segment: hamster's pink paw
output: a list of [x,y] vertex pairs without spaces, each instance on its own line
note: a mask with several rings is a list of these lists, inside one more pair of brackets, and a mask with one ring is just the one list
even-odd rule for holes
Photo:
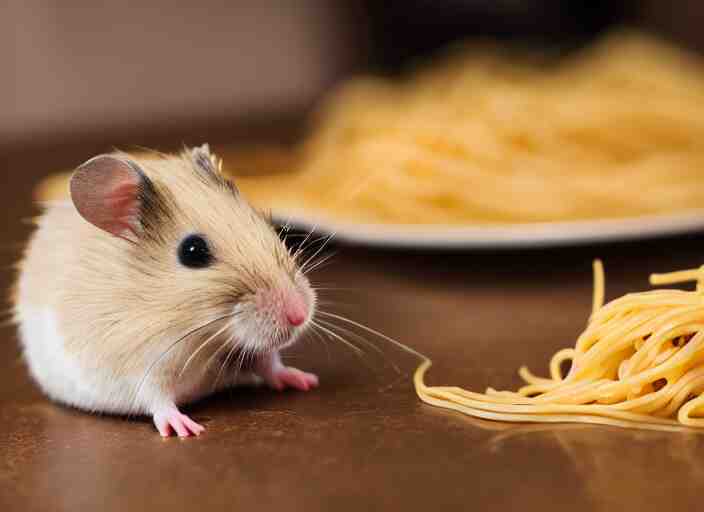
[[153,417],[154,424],[162,437],[169,437],[172,430],[180,437],[187,437],[193,434],[197,436],[201,434],[206,428],[193,421],[188,415],[182,414],[177,408],[169,409],[162,412],[155,413]]
[[283,366],[274,370],[267,377],[267,382],[273,389],[282,390],[288,387],[304,391],[307,391],[318,386],[319,381],[317,375],[302,371],[296,368]]

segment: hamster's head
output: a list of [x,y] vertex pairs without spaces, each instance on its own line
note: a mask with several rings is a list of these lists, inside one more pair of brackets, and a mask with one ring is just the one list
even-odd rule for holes
[[223,330],[228,342],[241,347],[250,353],[262,353],[282,348],[294,342],[312,320],[316,303],[315,293],[308,280],[268,219],[247,203],[234,184],[221,174],[215,158],[206,146],[184,151],[180,156],[154,156],[139,158],[120,153],[97,156],[78,168],[71,179],[71,197],[76,208],[83,218],[104,232],[98,235],[111,238],[112,253],[104,256],[118,259],[125,274],[115,299],[134,317],[148,315],[158,324],[179,325],[184,332],[215,318],[231,315]]

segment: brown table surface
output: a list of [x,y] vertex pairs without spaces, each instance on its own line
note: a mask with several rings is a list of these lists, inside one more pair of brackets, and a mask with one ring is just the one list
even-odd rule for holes
[[[288,357],[294,364],[319,373],[322,387],[310,393],[232,390],[193,406],[189,411],[208,428],[200,438],[162,440],[149,422],[93,416],[52,404],[36,389],[21,361],[13,327],[3,327],[0,339],[0,510],[197,510],[215,506],[236,510],[510,510],[693,510],[699,505],[704,478],[704,435],[672,434],[578,425],[543,426],[515,425],[479,421],[419,403],[409,378],[415,365],[412,358],[371,337],[367,338],[384,349],[383,357],[369,348],[361,360],[340,344],[307,338]],[[704,261],[702,237],[691,237],[564,249],[487,252],[397,252],[338,246],[333,262],[315,275],[314,282],[339,289],[322,295],[334,304],[325,307],[379,330],[428,354],[436,362],[428,377],[429,383],[461,385],[475,390],[518,386],[516,370],[522,363],[542,373],[555,350],[571,345],[585,324],[591,301],[591,259],[602,256],[606,265],[608,298],[647,287],[647,273],[696,266]],[[29,231],[20,219],[31,214],[30,189],[43,174],[76,164],[106,147],[95,142],[68,146],[59,145],[32,152],[15,151],[5,158],[1,189],[3,247],[0,264],[7,269]],[[2,292],[9,284],[10,272],[2,273]]]

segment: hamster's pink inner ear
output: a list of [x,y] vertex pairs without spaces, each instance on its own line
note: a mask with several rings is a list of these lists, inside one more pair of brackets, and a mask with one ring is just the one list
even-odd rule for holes
[[105,155],[93,158],[76,169],[71,180],[71,195],[73,202],[81,216],[92,224],[116,236],[124,237],[132,234],[136,235],[139,228],[139,212],[140,208],[139,193],[144,177],[137,167],[115,156]]

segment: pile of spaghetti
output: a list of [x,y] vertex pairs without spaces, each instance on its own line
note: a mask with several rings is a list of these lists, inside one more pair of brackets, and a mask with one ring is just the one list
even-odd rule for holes
[[[427,63],[401,79],[361,77],[345,83],[327,99],[315,118],[309,137],[295,150],[290,172],[263,178],[239,177],[238,185],[253,202],[276,213],[309,212],[320,218],[368,223],[478,225],[629,217],[700,209],[704,201],[704,181],[700,178],[704,162],[704,66],[699,58],[656,38],[637,32],[617,32],[578,52],[558,58],[484,44],[466,45]],[[225,171],[237,174],[241,171],[230,164],[225,157]]]
[[[414,379],[417,394],[425,402],[443,408],[456,410],[471,416],[495,420],[519,422],[580,422],[675,431],[684,427],[704,427],[704,290],[704,268],[651,276],[651,284],[668,284],[694,280],[698,282],[696,291],[668,289],[628,294],[603,306],[604,280],[601,262],[594,263],[595,282],[593,311],[586,329],[579,337],[574,347],[558,351],[550,361],[550,378],[536,377],[524,367],[518,371],[527,384],[515,392],[489,389],[482,394],[455,387],[426,386],[423,376],[431,364],[427,359],[417,370]],[[562,374],[561,367],[564,361],[571,361],[571,368],[566,376]]]

